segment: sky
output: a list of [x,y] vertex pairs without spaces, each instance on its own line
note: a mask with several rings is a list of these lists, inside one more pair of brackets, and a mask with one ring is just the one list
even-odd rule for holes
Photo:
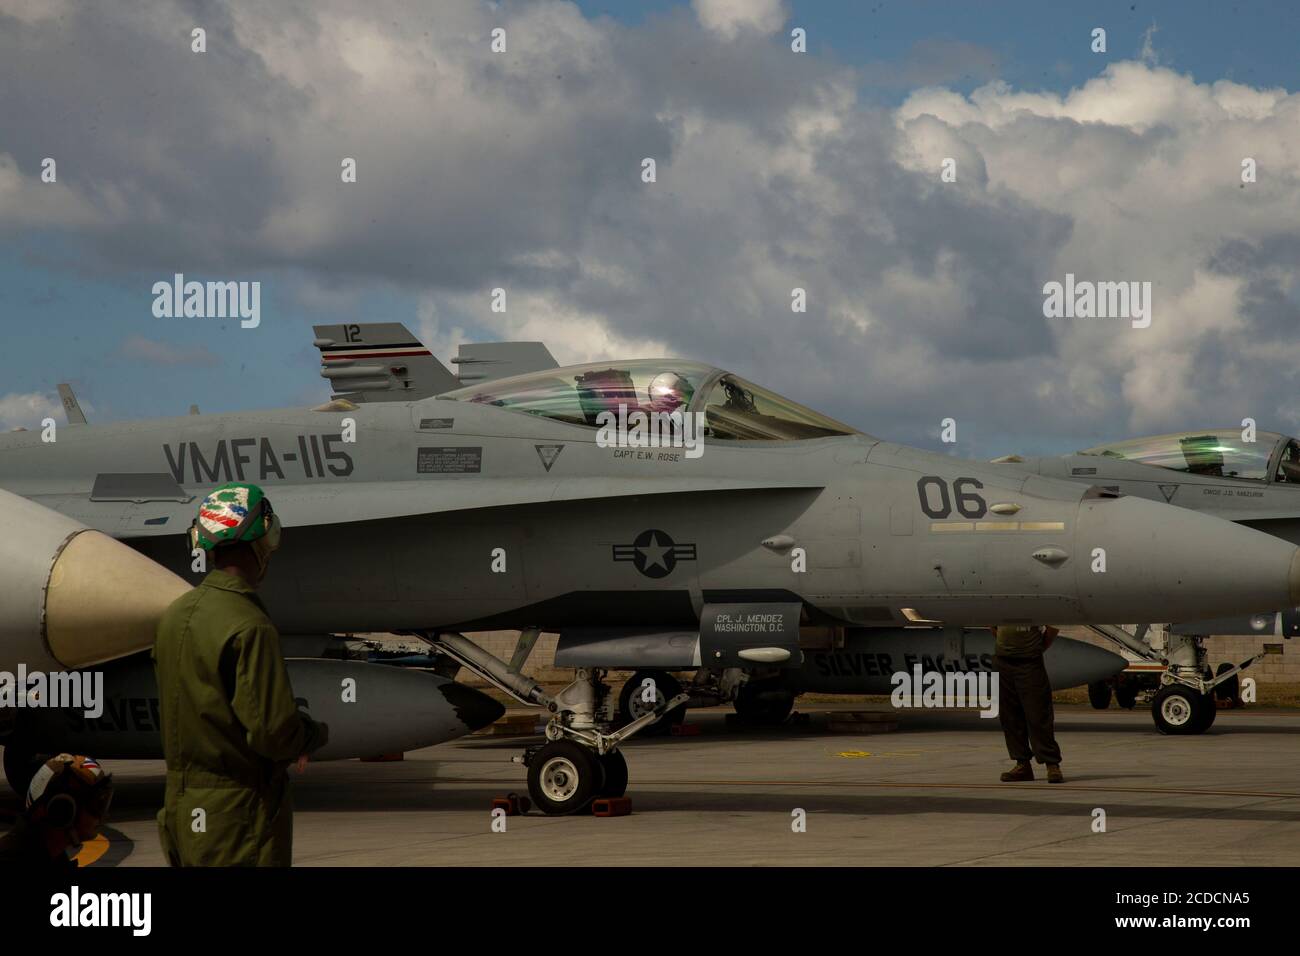
[[[1300,6],[1284,3],[938,3],[697,0],[676,3],[285,0],[274,4],[154,0],[112,5],[66,0],[0,0],[0,430],[36,424],[59,408],[55,383],[71,381],[92,421],[308,404],[327,397],[310,326],[348,321],[403,321],[445,361],[462,341],[543,340],[562,363],[667,355],[710,361],[881,437],[974,457],[1071,451],[1121,437],[1256,421],[1261,429],[1300,433],[1300,403],[1289,381],[1300,357],[1300,189]],[[260,322],[155,315],[153,285],[180,273],[190,280],[260,282]],[[1045,286],[1067,278],[1150,289],[1150,323],[1045,313]],[[955,445],[939,441],[946,418],[957,422]],[[506,289],[506,312],[491,310],[493,288]],[[356,182],[342,182],[342,159],[356,160]],[[807,311],[792,311],[792,290],[804,289]],[[492,50],[493,29],[505,30],[505,51]],[[192,49],[194,28],[205,30],[206,50]]]

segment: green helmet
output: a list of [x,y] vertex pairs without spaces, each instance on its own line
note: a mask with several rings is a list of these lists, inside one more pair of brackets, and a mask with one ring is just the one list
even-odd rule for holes
[[201,503],[197,517],[191,525],[190,533],[191,547],[211,551],[224,545],[261,542],[260,548],[272,552],[279,547],[280,525],[265,494],[258,485],[234,482],[225,484],[213,490]]

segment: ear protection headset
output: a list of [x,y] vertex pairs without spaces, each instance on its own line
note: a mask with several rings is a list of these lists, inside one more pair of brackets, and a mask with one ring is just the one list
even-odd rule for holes
[[112,795],[112,775],[105,770],[92,758],[64,753],[47,760],[37,771],[29,785],[25,801],[30,822],[43,825],[52,829],[69,831],[70,845],[79,845],[80,840],[75,831],[75,825],[83,809],[100,821],[106,816]]

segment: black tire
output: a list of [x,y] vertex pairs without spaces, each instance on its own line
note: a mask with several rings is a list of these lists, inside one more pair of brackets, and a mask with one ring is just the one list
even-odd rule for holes
[[615,750],[597,758],[603,772],[603,782],[598,789],[598,796],[605,797],[620,797],[625,794],[628,781],[628,770],[626,760],[621,751]]
[[3,768],[6,779],[13,790],[20,796],[25,796],[31,780],[42,763],[42,758],[11,740],[3,749]]
[[1218,707],[1215,698],[1211,695],[1206,695],[1205,700],[1206,702],[1205,711],[1201,719],[1201,724],[1198,733],[1204,733],[1213,725],[1217,716]]
[[785,722],[792,710],[795,698],[794,693],[778,681],[748,682],[741,687],[734,703],[735,712],[744,722],[759,726],[777,726]]
[[1112,689],[1110,683],[1106,681],[1098,681],[1087,684],[1089,700],[1091,705],[1094,709],[1103,710],[1109,707],[1112,696]]
[[569,815],[586,811],[604,783],[605,774],[597,756],[591,749],[570,740],[552,741],[539,749],[531,759],[528,770],[528,788],[533,804],[547,815]]
[[[653,670],[637,670],[622,687],[619,699],[619,711],[626,725],[641,714],[639,695],[645,680],[653,680],[659,702],[670,700],[681,692],[681,684],[668,672]],[[686,714],[686,705],[680,705],[637,732],[642,735],[665,735],[671,733],[672,727],[683,722]]]
[[1151,706],[1153,719],[1161,733],[1172,735],[1193,735],[1203,733],[1213,721],[1213,715],[1207,716],[1206,710],[1215,707],[1211,698],[1182,685],[1174,684],[1163,687],[1154,698]]
[[1115,701],[1122,708],[1131,710],[1135,707],[1138,694],[1138,689],[1135,685],[1125,682],[1121,682],[1115,688]]
[[[1214,690],[1215,697],[1219,699],[1235,701],[1239,698],[1240,690],[1240,671],[1227,680],[1217,685]],[[1234,665],[1226,661],[1221,663],[1217,671],[1216,676],[1230,670]]]

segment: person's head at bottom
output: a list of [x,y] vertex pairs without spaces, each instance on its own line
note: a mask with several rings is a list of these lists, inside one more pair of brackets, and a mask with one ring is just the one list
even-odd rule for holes
[[113,776],[90,757],[64,753],[51,758],[39,767],[28,787],[25,804],[25,817],[28,825],[38,830],[50,859],[75,857],[84,843],[95,837],[106,819],[113,792]]
[[271,556],[279,547],[281,535],[280,523],[262,489],[254,484],[234,482],[223,485],[213,490],[201,503],[198,514],[191,526],[189,536],[190,550],[207,552],[209,565],[217,570],[238,576],[252,587],[257,587],[265,577]]

